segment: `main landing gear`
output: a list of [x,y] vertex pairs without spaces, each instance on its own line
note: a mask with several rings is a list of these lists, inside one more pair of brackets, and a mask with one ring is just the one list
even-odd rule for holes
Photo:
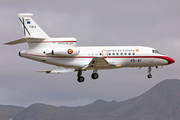
[[[82,75],[82,70],[78,70],[77,77],[77,81],[80,83],[84,82],[85,79]],[[91,76],[93,80],[94,79],[95,80],[96,78],[97,80],[99,76],[98,73],[94,72],[93,72]]]
[[95,80],[96,79],[100,76],[98,75],[97,71],[98,71],[97,67],[94,67],[93,74],[92,72],[91,78]]
[[77,78],[78,82],[82,83],[80,82],[84,82],[84,79],[86,79],[82,76],[80,76]]
[[152,67],[148,67],[148,72],[149,74],[147,76],[149,79],[152,78],[152,73],[151,75]]
[[92,73],[91,77],[93,78],[91,79],[97,79],[99,77],[98,73]]
[[77,80],[79,83],[84,82],[85,79],[82,75],[81,77],[82,73],[82,70],[78,70],[77,77],[78,77]]

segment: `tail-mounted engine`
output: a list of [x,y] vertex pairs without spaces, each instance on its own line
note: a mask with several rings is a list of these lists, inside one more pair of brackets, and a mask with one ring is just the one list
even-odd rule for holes
[[78,49],[74,48],[62,48],[60,49],[55,49],[49,50],[45,50],[43,53],[47,55],[53,55],[66,56],[73,56],[78,55],[80,51]]

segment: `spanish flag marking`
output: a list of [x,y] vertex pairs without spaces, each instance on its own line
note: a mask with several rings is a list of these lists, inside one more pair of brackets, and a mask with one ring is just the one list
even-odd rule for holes
[[67,53],[68,51],[68,54],[72,54],[73,52],[73,50],[72,49],[68,49]]

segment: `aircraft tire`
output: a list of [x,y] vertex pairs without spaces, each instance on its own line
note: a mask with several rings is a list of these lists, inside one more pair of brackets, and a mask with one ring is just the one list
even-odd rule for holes
[[91,75],[92,79],[96,79],[100,76],[96,73],[94,73]]
[[83,76],[79,76],[77,79],[78,82],[80,83],[84,82],[85,78]]
[[151,77],[152,79],[152,75],[150,73],[147,77],[150,79]]

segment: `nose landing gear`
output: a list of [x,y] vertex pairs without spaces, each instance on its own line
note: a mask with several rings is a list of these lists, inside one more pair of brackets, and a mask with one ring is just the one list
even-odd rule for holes
[[151,73],[152,69],[151,65],[149,68],[148,66],[148,72],[149,74],[147,76],[149,79],[152,78],[152,74]]
[[150,73],[147,77],[150,79],[151,77],[152,79],[152,75]]

